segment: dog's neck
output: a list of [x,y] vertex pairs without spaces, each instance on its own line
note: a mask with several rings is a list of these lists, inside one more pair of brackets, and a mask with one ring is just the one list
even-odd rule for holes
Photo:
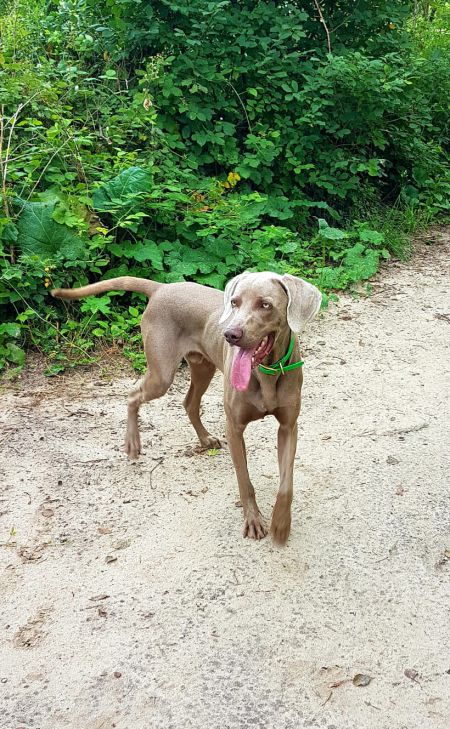
[[[267,375],[255,369],[254,374],[259,384],[260,392],[263,407],[269,412],[275,409],[277,405],[277,385],[280,375]],[[288,326],[278,333],[273,346],[271,353],[263,360],[263,364],[270,365],[282,358],[287,352],[292,335],[292,333]]]
[[292,332],[288,326],[278,333],[278,334],[275,340],[274,345],[268,357],[266,358],[267,362],[263,360],[263,364],[272,364],[280,359],[285,355],[287,351],[292,337]]

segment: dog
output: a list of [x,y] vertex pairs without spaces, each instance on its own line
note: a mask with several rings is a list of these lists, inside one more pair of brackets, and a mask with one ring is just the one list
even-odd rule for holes
[[220,441],[206,430],[200,418],[200,402],[217,368],[224,373],[224,406],[227,424],[227,440],[236,472],[244,518],[243,536],[258,540],[264,537],[267,531],[257,505],[254,488],[249,477],[243,431],[250,422],[272,415],[278,420],[278,455],[280,484],[272,515],[270,529],[273,539],[280,544],[285,543],[290,533],[293,490],[293,468],[297,442],[297,424],[301,401],[302,373],[297,335],[318,312],[321,305],[321,293],[316,287],[300,278],[288,274],[243,272],[228,282],[224,292],[192,282],[165,284],[134,277],[119,277],[74,289],[56,289],[51,292],[55,298],[76,299],[109,291],[131,291],[147,294],[149,303],[142,317],[141,328],[148,369],[140,384],[129,396],[125,450],[131,459],[137,458],[141,450],[138,421],[138,412],[141,405],[164,395],[172,383],[181,360],[185,359],[189,365],[191,380],[184,407],[204,449],[221,447]]

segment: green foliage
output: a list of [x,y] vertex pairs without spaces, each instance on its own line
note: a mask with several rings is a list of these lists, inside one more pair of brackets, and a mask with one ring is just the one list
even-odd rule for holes
[[22,254],[35,255],[43,259],[50,259],[58,257],[76,261],[84,258],[85,246],[83,240],[71,231],[66,220],[57,223],[54,218],[55,214],[56,200],[46,202],[23,202],[20,206],[20,211],[17,221],[17,248]]
[[51,300],[47,290],[54,286],[77,286],[105,276],[128,274],[169,282],[191,279],[220,289],[233,274],[245,269],[287,271],[308,277],[326,290],[350,287],[374,274],[383,259],[406,252],[407,235],[419,221],[448,217],[450,194],[448,166],[449,30],[448,2],[413,3],[402,0],[354,3],[320,0],[331,44],[312,1],[156,0],[151,3],[102,0],[8,0],[0,12],[0,365],[22,366],[27,346],[39,347],[49,359],[49,374],[55,374],[72,362],[91,362],[91,351],[114,338],[138,368],[143,366],[142,354],[135,354],[143,296],[113,293],[72,306]]
[[416,12],[408,19],[408,24],[417,47],[423,55],[436,58],[450,51],[450,2],[443,0],[435,0],[431,2],[424,0],[416,4]]
[[93,207],[96,211],[103,212],[128,213],[133,210],[139,210],[141,199],[151,190],[152,178],[148,171],[137,167],[130,167],[122,172],[114,178],[96,189],[93,195]]

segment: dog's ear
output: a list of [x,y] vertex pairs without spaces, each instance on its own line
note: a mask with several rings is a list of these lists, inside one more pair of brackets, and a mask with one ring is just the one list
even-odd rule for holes
[[288,297],[287,318],[288,325],[293,332],[297,333],[301,331],[307,323],[313,319],[317,314],[321,306],[322,296],[319,290],[313,285],[299,278],[286,273],[281,278],[281,283],[285,289]]
[[235,290],[240,281],[249,275],[247,271],[236,276],[228,282],[225,288],[224,293],[224,308],[221,316],[218,323],[223,323],[231,316],[232,312],[231,300],[232,300]]

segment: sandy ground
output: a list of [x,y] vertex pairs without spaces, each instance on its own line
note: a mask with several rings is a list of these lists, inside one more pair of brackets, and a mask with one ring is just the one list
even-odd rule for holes
[[[194,454],[195,438],[180,403],[187,386],[186,371],[181,369],[168,397],[142,409],[143,458],[136,464],[128,463],[122,451],[127,395],[134,377],[100,368],[49,381],[35,372],[26,374],[20,383],[4,389],[1,402],[0,599],[0,728],[5,729],[162,729],[209,728],[442,729],[450,727],[450,547],[448,397],[450,358],[450,283],[448,275],[450,241],[438,232],[432,246],[421,245],[410,264],[391,263],[374,281],[371,299],[343,297],[304,334],[305,380],[295,484],[292,534],[286,547],[280,549],[267,539],[259,543],[241,539],[241,512],[229,452]],[[268,519],[277,489],[275,423],[269,419],[248,428],[249,463],[263,513]],[[205,420],[216,435],[225,433],[219,376],[204,399]],[[371,678],[369,685],[355,686],[352,680],[358,673]]]

